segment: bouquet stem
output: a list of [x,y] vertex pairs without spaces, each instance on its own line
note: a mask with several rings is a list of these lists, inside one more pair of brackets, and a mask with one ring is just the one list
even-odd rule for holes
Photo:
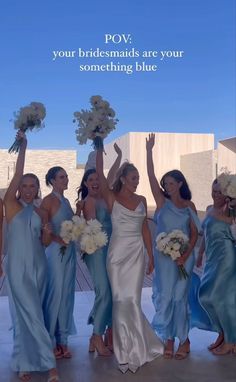
[[97,136],[96,136],[93,141],[92,145],[95,150],[102,150],[104,149],[103,140],[101,137]]
[[8,151],[8,153],[18,153],[21,145],[23,141],[23,139],[15,139],[14,143],[11,146]]
[[186,270],[183,265],[179,265],[181,266],[178,266],[180,278],[183,279],[181,278],[187,279],[189,276]]

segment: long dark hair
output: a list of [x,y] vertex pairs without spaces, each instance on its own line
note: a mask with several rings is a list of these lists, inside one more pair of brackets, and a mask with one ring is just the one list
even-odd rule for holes
[[180,194],[181,197],[186,200],[191,200],[192,196],[192,195],[187,182],[186,179],[181,171],[174,169],[176,170],[172,170],[164,174],[161,179],[160,184],[163,190],[164,194],[164,195],[166,198],[170,198],[170,197],[166,191],[164,186],[165,180],[166,177],[170,177],[174,178],[177,183],[183,182],[182,183],[182,185],[179,190]]
[[118,170],[116,174],[116,176],[115,180],[113,184],[112,190],[115,192],[119,192],[121,190],[122,186],[121,176],[122,177],[126,177],[128,173],[134,171],[138,171],[136,167],[131,163],[127,162],[123,163],[119,169]]
[[62,170],[64,171],[64,169],[63,168],[59,166],[55,166],[55,167],[50,168],[47,173],[45,177],[45,181],[47,186],[52,186],[52,181],[50,180],[55,179],[55,178],[58,172]]
[[92,174],[96,173],[96,169],[94,168],[90,169],[89,169],[85,172],[81,181],[81,183],[78,189],[78,195],[77,202],[80,198],[80,193],[81,195],[81,199],[84,200],[88,194],[88,190],[86,184],[85,186],[85,182],[87,182],[89,176]]
[[[38,177],[33,173],[28,173],[24,174],[21,178],[20,183],[21,184],[25,178],[31,178],[35,180],[36,182],[36,184],[38,188],[37,195],[36,193],[35,199],[41,198],[40,197],[40,182]],[[20,193],[18,189],[18,192],[17,199],[20,199]]]

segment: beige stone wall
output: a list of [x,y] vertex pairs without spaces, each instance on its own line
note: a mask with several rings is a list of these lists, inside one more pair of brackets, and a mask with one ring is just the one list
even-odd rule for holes
[[[153,155],[156,175],[159,180],[164,173],[173,169],[181,169],[180,157],[183,155],[214,149],[214,134],[162,133],[155,133],[156,139],[156,143],[153,151]],[[139,133],[131,132],[115,141],[120,145],[120,146],[124,154],[122,159],[127,159],[134,164],[138,168],[140,175],[140,183],[137,192],[144,195],[147,199],[148,205],[152,208],[155,204],[151,192],[147,175],[146,164],[146,143],[145,139],[149,133],[145,132]],[[115,157],[113,147],[114,141],[104,147],[107,154],[104,161],[105,167],[110,167]]]
[[[232,139],[231,138],[232,143],[233,144],[228,146],[230,147],[228,147],[224,144],[224,140],[221,144],[219,141],[217,149],[218,153],[218,173],[220,173],[222,168],[227,167],[227,168],[231,173],[236,174],[236,138]],[[227,145],[227,140],[225,142]]]
[[[76,165],[77,159],[77,155],[75,150],[27,150],[25,164],[25,173],[29,172],[33,172],[39,177],[41,188],[42,196],[44,196],[50,192],[50,188],[45,185],[45,175],[49,168],[55,166],[61,166],[67,171],[69,178],[69,184],[68,189],[65,193],[65,195],[70,201],[73,207],[74,206],[74,202],[77,197],[76,189],[79,185],[84,172],[83,168],[77,169]],[[17,155],[13,154],[8,154],[8,150],[0,150],[0,188],[3,194],[5,189],[7,188],[14,172]]]
[[185,176],[190,187],[192,194],[192,200],[195,204],[198,211],[205,211],[208,205],[212,204],[211,189],[212,183],[216,176],[217,166],[217,151],[215,150],[206,151],[197,153],[189,154],[181,156],[180,160],[180,164],[181,170]]
[[[211,196],[210,194],[211,184],[216,174],[216,164],[219,171],[221,167],[227,167],[231,172],[236,173],[236,146],[234,149],[235,138],[219,142],[217,151],[214,151],[214,134],[155,133],[156,137],[156,144],[153,151],[155,170],[158,181],[164,173],[174,168],[179,169],[184,173],[190,185],[193,195],[193,200],[199,210],[205,210],[206,206],[211,203]],[[77,194],[76,190],[80,183],[84,172],[83,166],[77,166],[77,155],[75,150],[27,150],[26,157],[25,172],[33,172],[39,177],[43,196],[49,193],[50,189],[45,184],[45,174],[50,167],[58,165],[62,167],[67,171],[69,178],[69,187],[65,194],[70,201],[73,207]],[[152,197],[146,170],[146,156],[145,139],[149,132],[137,133],[132,132],[118,138],[105,146],[106,155],[104,157],[105,174],[116,158],[116,154],[113,147],[115,141],[121,148],[123,153],[123,157],[122,161],[127,160],[135,164],[139,171],[140,175],[140,183],[137,192],[146,196],[150,210],[156,206]],[[0,149],[0,197],[3,195],[14,173],[16,158],[16,154],[8,154],[7,150]]]

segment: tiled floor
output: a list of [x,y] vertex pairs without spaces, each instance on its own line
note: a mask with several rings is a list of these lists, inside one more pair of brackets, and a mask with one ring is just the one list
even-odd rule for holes
[[[181,361],[171,360],[166,360],[161,357],[150,363],[145,365],[135,374],[127,373],[123,375],[118,371],[114,355],[112,358],[104,358],[88,353],[88,341],[91,331],[91,327],[86,324],[88,314],[92,305],[93,299],[93,292],[76,292],[76,301],[74,314],[78,332],[76,336],[71,337],[70,342],[70,348],[74,354],[72,360],[62,360],[58,361],[58,366],[61,382],[127,382],[131,381],[138,382],[225,382],[236,382],[236,356],[232,355],[217,357],[213,356],[207,349],[207,345],[215,338],[215,334],[192,329],[190,336],[191,344],[191,352],[189,358]],[[10,369],[10,362],[12,346],[12,334],[9,328],[11,324],[9,314],[7,297],[0,297],[0,382],[14,382],[19,380]],[[143,291],[142,303],[143,309],[148,319],[151,320],[154,312],[151,300],[151,288],[144,288]],[[42,382],[47,381],[46,375],[35,373],[32,377],[32,382]]]

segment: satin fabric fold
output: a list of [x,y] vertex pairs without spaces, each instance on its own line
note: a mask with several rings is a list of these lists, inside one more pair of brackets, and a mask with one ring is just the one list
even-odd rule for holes
[[[67,345],[68,337],[71,334],[75,334],[76,332],[73,316],[75,287],[76,265],[76,252],[74,243],[72,242],[68,245],[63,256],[60,251],[61,245],[58,243],[53,241],[46,249],[48,278],[46,296],[44,304],[45,322],[52,341],[54,345],[57,344]],[[58,210],[51,220],[52,227],[54,235],[59,235],[62,222],[66,220],[71,220],[73,213],[68,200],[57,193],[53,192],[60,199],[60,206]]]
[[230,343],[236,343],[236,251],[235,242],[230,229],[230,225],[209,215],[205,220],[203,224],[205,239],[205,247],[206,261],[199,291],[199,299],[200,303],[207,313],[210,318],[213,330],[219,333],[223,331],[225,342]]
[[45,295],[46,285],[46,259],[44,249],[40,241],[41,231],[41,220],[39,216],[33,209],[33,205],[24,205],[23,209],[15,215],[8,225],[7,230],[8,239],[7,258],[7,266],[6,270],[8,281],[8,292],[13,324],[14,336],[14,345],[11,365],[14,371],[45,371],[55,367],[55,358],[53,353],[51,340],[45,326],[42,306]]
[[144,245],[142,235],[142,227],[145,216],[145,209],[142,203],[139,204],[135,211],[129,210],[116,201],[113,206],[112,215],[112,234],[109,246],[107,261],[107,268],[112,290],[113,302],[113,342],[115,355],[120,365],[121,371],[126,372],[129,368],[133,373],[143,364],[152,360],[163,353],[163,345],[152,329],[141,309],[141,297],[145,268],[145,264]]
[[[153,280],[153,302],[156,312],[152,322],[153,327],[156,331],[163,341],[177,337],[181,343],[184,343],[188,337],[190,326],[190,312],[188,299],[190,287],[191,277],[195,261],[193,251],[190,255],[184,265],[189,277],[186,279],[180,278],[177,264],[169,257],[156,249],[156,243],[154,243],[155,274]],[[157,226],[156,235],[162,232],[170,233],[173,230],[178,229],[184,232],[188,237],[190,234],[190,221],[192,220],[200,232],[201,227],[200,222],[196,214],[189,207],[183,208],[178,208],[167,198],[163,206],[154,216]]]
[[108,246],[112,228],[111,223],[111,218],[109,213],[105,204],[100,201],[96,202],[96,218],[102,225],[102,230],[107,233],[108,239],[108,244],[91,255],[85,254],[84,260],[88,268],[93,281],[95,296],[94,304],[88,318],[88,324],[93,324],[93,333],[100,335],[104,334],[106,327],[112,327],[112,297],[110,284],[107,273],[106,264]]

